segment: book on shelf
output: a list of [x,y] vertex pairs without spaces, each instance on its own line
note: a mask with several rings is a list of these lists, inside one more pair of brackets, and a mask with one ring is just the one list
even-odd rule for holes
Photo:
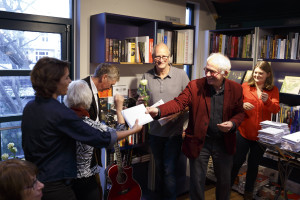
[[164,36],[164,29],[157,29],[157,44],[162,43],[160,42],[164,42],[164,38],[163,40]]
[[170,51],[172,47],[172,31],[166,31],[166,29],[164,33],[165,37],[165,39],[166,41],[165,43],[168,47]]
[[119,40],[117,39],[112,39],[113,41],[113,49],[112,62],[119,62]]
[[109,62],[109,50],[110,52],[109,48],[110,44],[110,39],[108,38],[106,38],[106,41],[105,46],[106,44],[105,53],[105,62]]
[[248,82],[252,75],[252,70],[247,70],[246,72],[242,83]]
[[110,38],[109,41],[109,62],[113,62],[113,39]]
[[[143,55],[143,61],[140,62],[149,63],[149,40],[150,40],[149,36],[138,36],[140,37],[136,37],[138,38],[138,43],[140,44],[141,42],[141,48],[144,48],[142,49],[138,48],[140,49],[138,49],[140,54],[141,52]],[[141,55],[140,57],[142,57]]]
[[230,80],[232,80],[240,84],[242,84],[243,80],[244,80],[245,72],[246,71],[231,70],[228,74],[226,78]]
[[280,92],[283,93],[296,94],[296,95],[300,94],[300,77],[292,76],[285,76]]
[[153,51],[153,38],[149,38],[149,63],[153,63],[153,59],[152,55]]

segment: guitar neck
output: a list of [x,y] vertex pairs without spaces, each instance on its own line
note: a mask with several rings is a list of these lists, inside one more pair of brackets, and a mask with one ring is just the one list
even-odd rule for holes
[[119,143],[115,143],[114,147],[116,155],[117,161],[117,165],[119,170],[122,170],[122,160],[121,155],[120,148],[118,144]]

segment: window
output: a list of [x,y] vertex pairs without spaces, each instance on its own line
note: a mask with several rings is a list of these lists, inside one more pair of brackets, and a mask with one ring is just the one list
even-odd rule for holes
[[[13,142],[18,149],[17,156],[22,157],[23,153],[21,145],[21,120],[23,109],[27,102],[34,99],[34,91],[31,84],[30,77],[30,72],[38,59],[44,56],[48,56],[71,61],[71,45],[70,39],[72,34],[70,31],[72,24],[72,19],[67,19],[70,15],[70,11],[71,4],[69,0],[59,0],[59,8],[64,7],[65,10],[57,10],[57,6],[52,9],[48,6],[49,11],[42,13],[51,16],[51,12],[55,13],[59,16],[64,18],[32,15],[24,13],[38,14],[34,11],[42,11],[48,2],[55,5],[54,0],[3,0],[0,4],[0,34],[0,156],[4,153],[8,153],[7,144]],[[71,67],[70,73],[72,78],[73,71]],[[30,12],[24,12],[29,10],[30,7]],[[30,4],[31,6],[25,7]],[[42,1],[43,5],[40,4]]]
[[[190,25],[194,25],[194,5],[190,3],[187,3],[186,8],[186,17],[185,24]],[[186,72],[189,78],[191,79],[192,65],[184,65],[184,69]]]
[[32,14],[39,15],[55,17],[67,18],[71,18],[71,9],[72,1],[70,0],[2,0],[2,3],[0,3],[0,11],[4,11],[16,13]]

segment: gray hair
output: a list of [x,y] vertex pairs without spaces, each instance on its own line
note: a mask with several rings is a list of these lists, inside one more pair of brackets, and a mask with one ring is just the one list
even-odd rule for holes
[[66,106],[70,108],[75,107],[82,107],[86,109],[87,110],[89,109],[92,102],[93,95],[91,90],[86,82],[82,80],[77,80],[73,81],[69,84],[67,94],[64,98],[64,102]]
[[120,77],[120,73],[118,67],[114,65],[107,63],[102,63],[98,65],[94,72],[93,77],[100,78],[105,74],[111,79],[115,81],[119,81]]
[[218,68],[220,71],[224,71],[225,73],[225,71],[229,72],[231,68],[231,64],[229,58],[226,56],[220,53],[212,53],[207,59],[207,65],[213,65],[213,66]]

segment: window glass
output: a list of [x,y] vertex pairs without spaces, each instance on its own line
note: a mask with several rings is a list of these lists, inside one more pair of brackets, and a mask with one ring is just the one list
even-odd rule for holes
[[5,11],[9,12],[22,13],[39,15],[55,17],[67,18],[71,18],[71,0],[1,0],[0,3],[0,11]]
[[4,117],[14,115],[21,115],[23,111],[24,106],[26,105],[28,101],[34,99],[34,91],[31,84],[30,77],[28,76],[3,76],[1,77],[0,78],[0,117]]
[[0,131],[1,145],[1,155],[5,153],[6,153],[10,156],[13,156],[13,153],[8,150],[7,145],[9,143],[14,143],[14,147],[18,148],[17,149],[16,156],[21,157],[23,157],[24,153],[22,149],[22,142],[20,124],[21,126],[21,121],[16,121],[18,122],[10,122],[0,123],[0,127],[1,133]]
[[5,47],[0,53],[0,70],[5,70],[32,69],[34,65],[38,59],[44,56],[57,57],[55,58],[61,59],[61,35],[57,33],[46,33],[38,32],[24,31],[10,30],[0,29],[0,46]]

